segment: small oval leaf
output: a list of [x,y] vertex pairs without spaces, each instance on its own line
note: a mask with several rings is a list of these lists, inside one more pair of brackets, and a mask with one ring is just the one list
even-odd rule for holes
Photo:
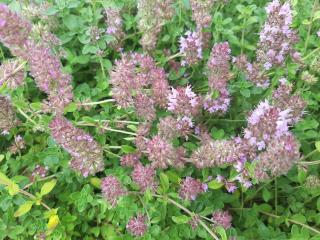
[[213,180],[208,183],[208,187],[211,189],[217,189],[221,188],[224,184],[223,182],[218,182],[217,180]]
[[50,217],[47,225],[48,230],[50,231],[54,229],[55,229],[59,222],[59,218],[58,215],[54,215]]
[[56,184],[57,180],[55,179],[51,180],[51,181],[46,183],[42,186],[40,194],[42,195],[40,196],[43,196],[51,192],[54,187]]
[[19,206],[18,210],[14,213],[14,217],[19,217],[27,213],[31,210],[33,203],[32,201],[28,201],[26,202],[20,206]]

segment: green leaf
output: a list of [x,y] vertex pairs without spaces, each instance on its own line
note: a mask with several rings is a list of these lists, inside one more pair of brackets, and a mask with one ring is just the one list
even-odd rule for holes
[[316,149],[320,152],[320,141],[317,141],[315,144]]
[[97,188],[101,188],[101,179],[100,179],[96,177],[92,177],[91,179],[90,177],[90,181],[91,185],[92,185]]
[[227,240],[227,236],[226,232],[224,228],[220,226],[217,226],[215,229],[218,234],[219,232],[220,237],[221,235],[221,240]]
[[7,185],[9,185],[11,180],[4,174],[0,172],[0,184]]
[[19,186],[13,182],[11,182],[7,187],[8,190],[10,195],[13,195],[11,196],[18,194],[19,192]]
[[320,213],[320,197],[318,197],[317,202],[317,209]]
[[180,224],[184,224],[189,222],[191,218],[187,216],[183,215],[179,216],[172,216],[172,219],[175,223]]
[[218,182],[217,180],[213,180],[208,183],[208,187],[211,189],[217,189],[221,188],[224,184],[223,182]]
[[40,196],[43,196],[51,192],[55,185],[56,185],[57,181],[58,180],[54,179],[50,181],[45,183],[42,187],[41,190],[40,194],[42,195]]
[[19,187],[16,183],[11,180],[4,174],[0,172],[0,184],[8,186],[6,188],[9,192],[9,194],[13,196],[14,195],[16,195],[19,191]]
[[31,210],[33,203],[32,201],[28,201],[23,204],[19,206],[18,210],[14,213],[14,217],[19,217],[27,213]]
[[136,151],[136,149],[131,146],[127,145],[122,145],[121,148],[124,153],[132,153]]
[[48,230],[51,231],[57,226],[59,222],[59,218],[58,215],[54,215],[50,217],[47,225]]
[[71,14],[70,15],[64,16],[63,21],[67,28],[72,31],[76,31],[81,28],[82,23],[82,19],[78,16]]
[[75,112],[78,108],[77,104],[75,103],[71,103],[65,107],[64,110],[65,113],[71,112]]
[[270,191],[266,188],[264,188],[262,192],[262,196],[264,201],[267,202],[271,199],[271,195]]
[[318,19],[320,19],[320,11],[317,11],[316,13],[315,11],[312,21],[314,21]]
[[169,180],[167,175],[163,173],[160,173],[160,180],[161,186],[164,192],[167,192],[169,189]]
[[45,212],[44,214],[44,218],[48,219],[49,218],[54,215],[58,215],[57,214],[58,209],[56,208],[57,209],[52,209]]
[[6,157],[2,154],[0,154],[0,162]]

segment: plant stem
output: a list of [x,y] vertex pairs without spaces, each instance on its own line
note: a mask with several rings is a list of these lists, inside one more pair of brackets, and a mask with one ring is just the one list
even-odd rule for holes
[[24,187],[23,186],[23,190],[28,188],[34,184],[34,183],[48,180],[49,179],[53,178],[57,175],[54,174],[49,176],[48,176],[40,179],[36,181],[34,181],[28,184]]
[[277,187],[277,179],[275,176],[274,180],[275,188],[275,211],[277,215],[278,209],[278,194],[277,190],[278,192]]
[[[19,192],[24,195],[29,197],[29,198],[33,200],[37,199],[34,195],[21,189],[20,188]],[[42,201],[41,199],[40,204],[48,210],[51,210],[51,208],[43,202]]]
[[33,120],[23,111],[19,108],[17,108],[17,109],[21,115],[23,115],[27,120],[31,122],[35,125],[37,125],[37,123]]
[[315,49],[303,58],[301,59],[304,60],[305,60],[311,56],[315,53],[320,50],[320,47]]
[[[196,216],[194,215],[196,214],[190,211],[190,210],[186,208],[182,205],[172,199],[165,196],[155,194],[154,196],[166,200],[182,210],[188,214],[192,217]],[[211,235],[213,239],[218,240],[220,240],[219,239],[215,233],[207,226],[207,224],[200,219],[198,220],[201,226]]]
[[95,124],[86,123],[76,122],[76,125],[81,126],[87,126],[96,127],[100,127],[100,128],[108,131],[121,133],[133,136],[137,136],[137,134],[135,133],[122,130],[115,129],[107,127],[98,126]]
[[320,164],[320,160],[316,160],[318,161],[314,161],[308,162],[309,161],[302,162],[298,162],[298,164],[303,165],[308,165],[306,166],[311,165],[315,165]]
[[103,63],[102,58],[103,57],[99,56],[99,60],[101,68],[102,73],[104,80],[106,80],[106,76],[104,67]]
[[[94,120],[92,121],[99,122],[109,122],[107,123],[112,122],[110,123],[114,122],[116,123],[131,124],[138,125],[141,123],[133,121],[119,120]],[[86,123],[87,122],[81,121],[83,122],[77,122],[81,124]]]
[[299,159],[301,160],[298,161],[302,161],[305,160],[318,151],[317,149],[314,150],[310,152],[310,153],[305,156]]
[[[305,224],[292,219],[286,218],[287,221],[301,226],[306,228],[318,234],[320,234],[320,231],[319,230],[309,226]],[[279,218],[282,217],[271,213],[263,212],[265,211],[260,211],[260,213],[261,213],[268,216],[276,218]]]
[[317,2],[319,0],[314,0],[314,1],[311,14],[310,19],[311,23],[309,24],[307,36],[305,43],[304,49],[304,53],[307,49],[309,40],[312,27],[313,19],[316,8]]
[[83,106],[88,106],[101,104],[108,103],[112,103],[116,101],[113,99],[107,99],[105,100],[95,102],[83,103],[80,104]]

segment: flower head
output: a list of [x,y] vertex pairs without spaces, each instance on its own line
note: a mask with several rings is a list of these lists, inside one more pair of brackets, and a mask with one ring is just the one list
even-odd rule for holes
[[168,105],[167,109],[171,112],[172,112],[180,116],[196,116],[200,109],[201,99],[192,91],[191,86],[187,85],[189,86],[185,87],[171,88],[171,90],[168,96]]
[[24,45],[24,44],[28,38],[32,27],[30,22],[22,18],[17,14],[12,11],[4,4],[0,4],[0,41],[4,43],[6,46],[10,48],[17,47]]
[[208,76],[209,86],[213,89],[218,90],[222,90],[226,89],[227,85],[227,82],[230,80],[231,76],[229,68],[229,62],[231,58],[231,50],[228,42],[224,42],[222,43],[218,43],[214,45],[211,51],[211,54],[207,64]]
[[146,218],[144,215],[140,214],[138,214],[137,217],[132,217],[129,221],[126,227],[126,228],[132,235],[137,236],[143,236],[147,230],[147,226],[145,222],[146,222]]
[[13,60],[4,61],[0,67],[0,86],[5,83],[6,83],[7,87],[13,89],[14,89],[20,86],[24,83],[25,74],[24,63],[23,63],[18,59],[11,59]]
[[184,54],[182,64],[183,66],[196,64],[198,61],[202,59],[202,43],[200,35],[198,32],[195,32],[187,31],[185,35],[186,36],[181,36],[180,41],[180,53]]
[[11,102],[9,98],[4,96],[0,96],[0,130],[1,130],[0,134],[6,134],[14,127],[18,124],[18,120],[17,119],[13,108],[11,104]]
[[206,28],[210,26],[212,20],[211,11],[213,6],[216,1],[214,0],[201,1],[197,0],[190,0],[190,3],[192,11],[192,17],[195,22],[196,22],[197,28],[198,29]]
[[212,214],[212,219],[215,223],[214,226],[221,226],[225,229],[229,229],[231,227],[232,217],[228,211],[218,210]]
[[155,191],[158,185],[155,179],[156,172],[155,172],[154,168],[149,165],[145,166],[139,163],[134,166],[134,169],[131,175],[133,182],[137,184],[139,187],[141,192],[143,192],[149,189],[153,191]]
[[122,186],[119,180],[115,177],[111,175],[102,179],[101,186],[102,192],[107,201],[114,207],[117,204],[119,197],[126,195],[127,192],[126,191]]
[[191,177],[187,177],[181,182],[179,193],[180,197],[186,200],[195,200],[199,194],[200,194],[206,191],[207,189],[207,185],[198,180]]
[[292,12],[291,7],[289,1],[282,4],[278,0],[274,0],[267,5],[266,9],[268,17],[260,33],[260,37],[258,45],[257,56],[258,61],[264,66],[265,70],[269,70],[272,66],[277,65],[282,65],[288,55],[294,56],[297,52],[293,49],[293,45],[298,41],[298,37],[295,31],[291,29],[292,17]]
[[173,147],[169,142],[158,135],[149,140],[147,146],[146,152],[148,156],[148,159],[152,162],[152,166],[156,168],[167,168],[168,166],[173,164],[173,162],[176,158],[176,153]]
[[293,165],[295,163],[299,160],[300,156],[300,152],[299,151],[300,145],[296,138],[292,134],[288,134],[278,138],[274,138],[269,142],[266,150],[258,155],[257,159],[257,163],[255,171],[256,179],[264,179],[279,176],[288,172]]
[[93,175],[98,172],[103,170],[104,168],[103,151],[101,147],[90,135],[86,133],[81,129],[74,127],[66,118],[62,117],[55,117],[48,127],[50,127],[52,136],[56,142],[66,150],[72,157],[70,164],[73,169],[79,171],[85,178],[89,175]]

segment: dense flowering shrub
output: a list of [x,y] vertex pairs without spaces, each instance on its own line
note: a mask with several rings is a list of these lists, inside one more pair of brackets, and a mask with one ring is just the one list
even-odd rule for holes
[[[0,4],[0,141],[0,213],[4,216],[0,221],[0,239],[133,239],[314,239],[319,235],[319,189],[320,183],[318,171],[320,145],[318,128],[319,106],[318,82],[320,61],[319,52],[319,5],[316,0],[310,8],[299,1],[237,1],[199,0],[59,1],[53,0],[32,2],[10,1]],[[301,7],[312,10],[300,13]]]

